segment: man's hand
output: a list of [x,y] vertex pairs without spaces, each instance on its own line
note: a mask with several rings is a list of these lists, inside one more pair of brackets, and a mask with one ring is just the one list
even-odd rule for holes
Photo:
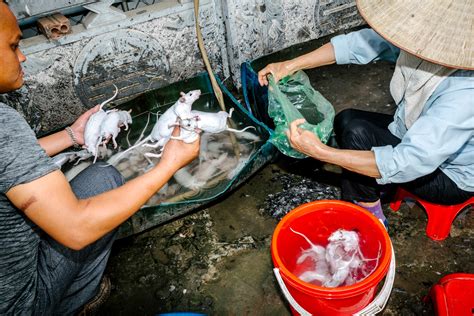
[[100,105],[96,105],[96,106],[90,109],[81,115],[71,126],[72,131],[73,131],[79,145],[84,145],[84,133],[87,122],[91,115],[99,111]]
[[306,130],[297,127],[307,121],[304,119],[299,119],[291,122],[289,130],[286,133],[291,146],[296,150],[310,157],[320,160],[327,146],[322,143],[318,137],[314,134]]
[[275,80],[275,82],[277,82],[284,77],[292,74],[294,71],[291,70],[289,61],[285,61],[283,62],[273,63],[269,64],[264,68],[258,72],[258,80],[261,86],[266,85],[268,85],[268,81],[267,76],[268,74],[272,74]]
[[370,150],[352,150],[332,148],[322,143],[318,137],[309,131],[297,127],[306,121],[303,119],[299,119],[291,122],[287,135],[291,146],[298,151],[310,157],[326,162],[338,165],[347,170],[371,177],[376,178],[382,178],[376,162],[374,152]]
[[[51,157],[71,146],[72,146],[72,139],[65,130],[52,134],[38,139],[40,145],[50,157]],[[76,142],[80,145],[84,145],[84,133],[87,122],[91,115],[95,113],[99,110],[99,104],[81,115],[70,127],[72,130],[76,139]]]
[[[192,143],[188,144],[182,141],[170,139],[167,143],[165,147],[159,164],[168,167],[172,170],[176,171],[180,169],[184,166],[188,164],[198,156],[200,147],[200,138]],[[179,136],[180,132],[180,128],[176,126],[173,131],[173,136]]]

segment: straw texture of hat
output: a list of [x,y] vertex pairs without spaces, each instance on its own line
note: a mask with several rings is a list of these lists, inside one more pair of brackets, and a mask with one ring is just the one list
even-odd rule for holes
[[356,0],[360,14],[374,30],[391,43],[404,50],[423,59],[452,68],[469,69],[474,70],[474,0]]

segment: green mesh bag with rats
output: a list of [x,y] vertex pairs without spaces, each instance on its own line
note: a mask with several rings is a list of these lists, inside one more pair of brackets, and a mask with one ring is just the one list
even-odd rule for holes
[[271,74],[269,77],[268,102],[268,114],[273,120],[275,125],[275,129],[270,141],[273,144],[277,147],[279,151],[288,156],[295,158],[305,158],[307,156],[293,149],[290,144],[286,134],[290,123],[297,119],[305,118],[306,123],[298,126],[317,135],[323,143],[326,143],[331,135],[333,128],[333,122],[335,115],[333,105],[311,86],[308,76],[303,71],[299,71],[294,74],[283,78],[277,84]]

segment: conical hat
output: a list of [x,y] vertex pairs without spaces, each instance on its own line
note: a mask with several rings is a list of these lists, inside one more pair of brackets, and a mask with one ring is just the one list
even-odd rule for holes
[[396,46],[410,53],[428,61],[449,67],[474,70],[474,0],[356,0],[360,14],[374,30],[387,40]]

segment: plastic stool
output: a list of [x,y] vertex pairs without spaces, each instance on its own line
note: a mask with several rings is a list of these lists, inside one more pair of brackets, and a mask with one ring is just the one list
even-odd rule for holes
[[421,199],[400,187],[398,187],[394,200],[389,204],[393,211],[398,211],[402,201],[406,198],[410,198],[415,200],[423,207],[426,212],[428,217],[428,221],[426,229],[426,235],[433,240],[440,241],[445,239],[449,235],[451,226],[453,221],[459,212],[460,212],[466,207],[470,205],[474,205],[474,197],[472,197],[463,203],[454,205],[443,205],[431,203]]
[[458,273],[454,273],[446,276],[440,279],[438,283],[433,286],[430,291],[428,296],[424,298],[424,302],[431,300],[434,306],[435,312],[437,316],[472,316],[474,313],[474,274]]

